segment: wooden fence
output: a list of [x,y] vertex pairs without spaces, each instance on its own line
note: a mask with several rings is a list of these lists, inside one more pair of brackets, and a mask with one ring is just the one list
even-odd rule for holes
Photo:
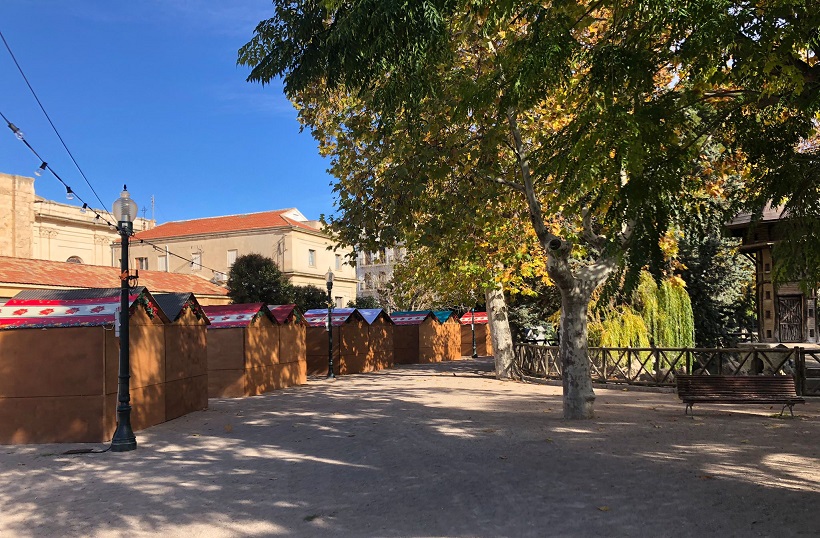
[[[795,348],[612,348],[593,347],[588,350],[592,378],[594,382],[657,386],[675,386],[675,373],[705,375],[794,375],[800,394],[820,396],[820,351]],[[561,379],[561,365],[558,354],[558,347],[527,344],[515,344],[514,350],[517,363],[524,375],[552,379]]]

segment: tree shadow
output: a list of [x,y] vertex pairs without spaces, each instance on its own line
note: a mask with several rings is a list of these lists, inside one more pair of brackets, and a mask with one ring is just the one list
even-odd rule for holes
[[820,501],[817,438],[820,422],[815,401],[803,406],[795,420],[774,419],[769,409],[710,409],[694,419],[686,418],[676,395],[597,390],[596,419],[588,421],[562,420],[559,387],[500,382],[482,374],[492,370],[490,361],[439,362],[323,381],[248,398],[210,400],[210,408],[137,433],[139,447],[135,452],[62,456],[69,445],[5,446],[0,454],[0,535],[202,534],[240,536],[532,536],[561,535],[668,536],[756,534],[786,536],[811,532],[818,519],[812,506]]

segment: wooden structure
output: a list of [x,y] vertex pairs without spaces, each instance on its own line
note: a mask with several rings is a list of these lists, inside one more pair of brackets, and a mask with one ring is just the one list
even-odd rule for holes
[[[102,442],[110,440],[116,425],[119,349],[119,338],[115,328],[120,300],[120,288],[73,290],[30,290],[22,292],[0,308],[0,443],[41,443]],[[146,288],[135,288],[131,293],[129,311],[132,427],[136,431],[166,421],[166,375],[165,324],[169,321]]]
[[279,331],[279,365],[275,368],[276,374],[275,384],[277,388],[305,384],[307,375],[306,334],[307,324],[303,315],[294,303],[284,305],[267,305],[277,323]]
[[676,383],[678,396],[686,405],[685,415],[692,409],[695,403],[727,404],[783,404],[780,416],[787,406],[793,417],[793,406],[797,403],[805,403],[804,398],[797,396],[794,378],[790,376],[738,376],[704,375],[689,375],[677,374]]
[[394,359],[396,364],[415,364],[420,362],[420,328],[423,324],[434,323],[432,318],[434,317],[431,311],[404,311],[391,313],[391,318],[395,325],[394,330]]
[[[334,373],[341,375],[366,372],[375,370],[369,348],[369,325],[360,312],[353,308],[334,308],[331,315],[332,325]],[[308,375],[326,375],[328,371],[328,354],[327,309],[314,309],[305,312],[305,319],[308,324],[306,337],[307,351],[307,367]]]
[[430,363],[456,359],[460,356],[460,327],[458,323],[449,311],[441,314],[444,322],[432,311],[408,311],[394,312],[390,316],[396,326],[394,330],[394,346],[395,360],[396,364]]
[[462,357],[461,350],[461,331],[459,319],[455,312],[447,310],[442,310],[433,312],[440,324],[438,332],[440,344],[443,351],[441,356],[443,360],[458,360]]
[[473,356],[473,334],[475,334],[475,351],[477,356],[489,356],[493,354],[491,335],[489,328],[488,312],[479,312],[469,311],[460,317],[461,331],[461,356]]
[[153,295],[160,308],[170,321],[164,327],[165,336],[166,421],[196,411],[206,409],[208,404],[207,339],[206,332],[209,321],[193,293],[158,293]]
[[256,395],[295,384],[302,384],[305,380],[304,376],[291,374],[300,367],[291,365],[292,359],[286,365],[280,364],[280,332],[275,319],[267,306],[261,303],[203,307],[210,321],[207,334],[207,349],[209,397],[239,397]]
[[743,239],[740,250],[752,260],[755,266],[756,282],[756,295],[759,342],[764,343],[818,343],[818,327],[816,310],[817,290],[812,290],[807,294],[802,291],[798,283],[789,283],[777,284],[772,277],[774,264],[772,249],[777,242],[785,240],[782,223],[788,218],[782,207],[767,206],[757,220],[749,213],[739,214],[726,226],[733,236]]
[[373,370],[380,370],[394,366],[395,361],[394,352],[394,324],[392,320],[383,309],[357,309],[368,324],[368,365],[372,365]]

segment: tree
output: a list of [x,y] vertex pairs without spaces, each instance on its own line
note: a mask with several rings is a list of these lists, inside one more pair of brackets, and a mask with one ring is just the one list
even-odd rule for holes
[[312,309],[327,308],[328,302],[328,296],[327,291],[312,285],[306,285],[304,286],[293,286],[291,292],[291,299],[303,312]]
[[[766,182],[793,165],[810,178],[818,162],[794,153],[793,144],[811,133],[808,121],[817,110],[815,13],[800,3],[711,1],[531,3],[459,0],[400,3],[384,0],[355,0],[317,3],[274,1],[275,17],[260,23],[253,38],[240,52],[240,62],[254,67],[249,79],[265,83],[282,75],[286,93],[299,104],[301,118],[333,156],[342,209],[337,228],[364,231],[374,241],[389,241],[420,226],[437,240],[453,217],[476,219],[482,202],[502,198],[505,206],[524,209],[545,258],[546,271],[561,293],[561,358],[564,376],[564,417],[591,418],[594,398],[587,359],[587,310],[593,293],[617,270],[625,268],[627,286],[634,285],[643,266],[658,274],[664,270],[663,237],[687,212],[703,210],[700,193],[721,189],[727,167],[749,164],[748,155],[764,156],[767,167],[752,174],[754,193],[773,192]],[[715,136],[725,150],[717,160],[702,150]],[[766,122],[783,128],[788,135],[780,139]],[[807,50],[807,71],[794,58]],[[776,116],[777,106],[789,108],[786,119]],[[781,91],[771,105],[774,88]],[[766,137],[751,133],[762,128]]]
[[357,297],[355,301],[349,301],[347,305],[350,308],[373,309],[382,308],[382,307],[377,298],[369,296],[361,296]]
[[237,257],[229,272],[227,284],[228,294],[233,303],[248,303],[261,302],[267,304],[283,304],[290,303],[291,288],[287,280],[271,258],[265,257],[260,254],[248,254]]

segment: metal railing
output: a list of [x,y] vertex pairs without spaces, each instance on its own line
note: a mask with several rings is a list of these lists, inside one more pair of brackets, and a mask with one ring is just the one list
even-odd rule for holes
[[[820,351],[808,350],[798,347],[786,348],[614,348],[592,347],[587,350],[593,381],[603,383],[618,383],[631,385],[674,386],[676,373],[701,375],[793,375],[800,394],[820,396]],[[561,364],[557,346],[548,346],[528,344],[515,344],[514,349],[517,365],[525,375],[551,379],[561,379]]]

